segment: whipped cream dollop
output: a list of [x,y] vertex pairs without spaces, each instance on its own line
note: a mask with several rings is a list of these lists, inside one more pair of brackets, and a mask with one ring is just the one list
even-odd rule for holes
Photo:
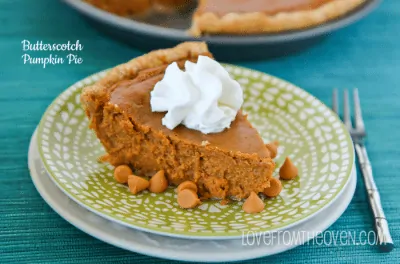
[[171,130],[180,124],[182,124],[191,129],[198,130],[205,134],[222,132],[225,128],[229,128],[231,123],[235,118],[243,103],[243,92],[238,82],[231,78],[228,72],[216,61],[206,56],[199,56],[197,63],[186,61],[185,66],[185,71],[181,70],[175,62],[169,65],[166,70],[163,79],[156,84],[151,94],[150,104],[153,112],[167,112],[161,123]]

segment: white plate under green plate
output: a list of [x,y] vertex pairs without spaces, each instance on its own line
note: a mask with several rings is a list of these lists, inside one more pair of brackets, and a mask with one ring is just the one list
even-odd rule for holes
[[104,154],[104,150],[92,131],[88,129],[88,121],[80,105],[80,93],[83,87],[96,81],[103,76],[104,72],[93,75],[75,84],[60,95],[49,107],[43,116],[38,129],[38,142],[40,155],[49,174],[58,187],[72,199],[89,210],[108,219],[133,228],[164,235],[196,239],[227,239],[240,238],[244,232],[265,232],[285,229],[309,219],[334,201],[343,190],[349,181],[354,161],[354,152],[351,139],[344,126],[335,114],[318,100],[298,87],[279,79],[263,73],[226,64],[227,69],[234,78],[240,82],[244,90],[245,100],[243,110],[249,115],[249,119],[258,130],[266,142],[276,140],[280,141],[279,154],[276,160],[278,167],[288,155],[299,169],[299,177],[292,181],[283,182],[283,189],[279,197],[265,200],[266,208],[263,212],[256,214],[246,214],[241,210],[242,202],[236,202],[223,206],[217,201],[209,201],[194,209],[185,210],[178,206],[174,189],[170,188],[162,194],[154,194],[146,191],[138,195],[131,194],[126,186],[118,183],[113,179],[112,166],[98,162],[97,158]]

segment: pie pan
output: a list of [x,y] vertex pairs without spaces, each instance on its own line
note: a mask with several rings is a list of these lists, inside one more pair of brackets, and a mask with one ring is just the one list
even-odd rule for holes
[[101,31],[130,44],[134,47],[144,51],[171,47],[185,41],[194,40],[206,41],[216,58],[221,61],[257,60],[288,55],[305,49],[319,42],[326,36],[334,31],[349,25],[359,20],[368,14],[376,8],[381,0],[369,0],[365,3],[346,15],[318,26],[303,30],[290,31],[277,34],[271,34],[240,36],[223,35],[205,36],[199,38],[195,38],[187,34],[186,30],[190,25],[190,13],[182,14],[171,17],[169,16],[157,16],[157,18],[151,20],[141,21],[120,17],[94,7],[80,0],[64,0],[68,5],[75,9],[85,17],[92,24]]

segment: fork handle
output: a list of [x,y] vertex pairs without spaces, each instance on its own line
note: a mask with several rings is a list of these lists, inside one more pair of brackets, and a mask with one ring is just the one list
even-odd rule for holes
[[372,169],[366,149],[364,145],[359,143],[355,143],[355,149],[357,153],[358,158],[361,169],[368,195],[369,203],[375,218],[375,226],[377,233],[379,243],[380,247],[383,251],[391,251],[394,246],[393,242],[385,215],[382,206],[379,192],[377,188],[376,184],[374,180]]

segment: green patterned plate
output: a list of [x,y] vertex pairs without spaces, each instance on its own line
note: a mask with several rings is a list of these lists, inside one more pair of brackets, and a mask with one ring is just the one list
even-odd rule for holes
[[105,72],[93,75],[75,84],[60,95],[49,107],[43,116],[38,129],[38,142],[40,155],[49,174],[58,187],[81,206],[108,219],[133,228],[164,235],[196,239],[221,239],[240,238],[243,233],[262,232],[281,230],[307,220],[321,211],[336,199],[349,181],[354,161],[354,152],[352,142],[345,128],[335,114],[321,102],[304,91],[284,81],[263,73],[230,65],[225,65],[230,74],[241,83],[245,95],[244,112],[248,113],[249,119],[258,130],[266,142],[278,139],[280,143],[277,167],[281,164],[286,156],[290,156],[299,169],[299,176],[296,180],[283,182],[283,190],[279,198],[265,199],[266,209],[260,214],[246,214],[241,210],[242,202],[236,202],[223,206],[217,201],[204,202],[201,206],[195,209],[184,210],[178,206],[174,189],[170,188],[164,194],[154,194],[146,191],[138,195],[131,194],[126,186],[114,181],[111,165],[98,163],[97,158],[105,152],[92,131],[88,129],[88,121],[80,105],[79,97],[83,87],[96,81],[103,76]]

